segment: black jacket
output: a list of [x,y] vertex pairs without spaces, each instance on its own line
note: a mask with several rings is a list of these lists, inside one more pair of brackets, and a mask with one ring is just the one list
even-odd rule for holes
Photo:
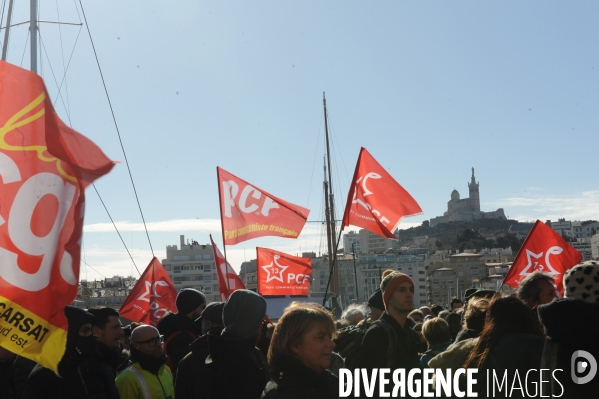
[[[590,353],[599,363],[599,304],[592,304],[573,298],[562,298],[538,307],[538,313],[545,330],[546,338],[541,361],[541,367],[553,370],[561,369],[564,371],[554,371],[559,384],[550,375],[546,376],[548,381],[543,383],[543,394],[559,396],[563,390],[563,399],[596,397],[599,390],[599,370],[594,378],[590,382],[583,384],[575,384],[572,379],[572,357],[575,352],[582,350]],[[584,377],[585,373],[580,376],[575,372],[576,377]]]
[[270,377],[269,367],[260,350],[255,347],[253,340],[241,340],[225,335],[210,333],[207,335],[210,353],[205,362],[208,367],[211,383],[212,399],[259,399]]
[[83,382],[76,369],[71,368],[62,372],[64,378],[59,377],[51,370],[43,367],[38,364],[33,369],[27,381],[25,390],[22,397],[24,399],[38,399],[42,398],[49,399],[86,399],[88,396]]
[[26,387],[27,380],[31,372],[36,365],[34,361],[24,357],[16,356],[13,365],[12,372],[10,378],[10,382],[14,390],[16,399],[21,399],[21,398]]
[[[403,327],[390,315],[385,310],[379,319],[387,323],[393,327],[397,337],[395,348],[395,361],[391,364],[391,369],[404,368],[408,371],[413,368],[419,368],[419,357],[418,352],[420,345],[420,339],[418,334],[406,325]],[[376,368],[388,368],[387,359],[387,353],[389,346],[394,344],[389,342],[388,334],[381,325],[374,323],[367,331],[362,341],[362,352],[360,362],[360,368],[365,368],[369,370]]]
[[339,383],[337,377],[327,370],[322,373],[318,373],[304,365],[300,361],[293,357],[285,355],[278,355],[273,358],[271,363],[272,373],[272,380],[267,384],[261,399],[328,399],[339,398]]
[[96,340],[96,354],[86,357],[79,366],[79,372],[87,391],[88,397],[92,399],[120,399],[119,392],[115,384],[116,370],[120,360],[120,356],[121,352],[120,348],[115,350],[108,347],[102,343]]
[[[209,393],[210,387],[203,383],[200,375],[202,371],[208,372],[205,362],[210,353],[207,334],[199,338],[190,345],[191,352],[189,353],[179,362],[175,386],[177,399],[192,399],[206,397]],[[222,326],[209,330],[209,333],[216,334],[220,334],[224,327]]]
[[175,379],[177,370],[178,364],[183,357],[188,354],[190,350],[189,346],[193,342],[201,335],[201,329],[190,319],[182,315],[173,313],[169,313],[158,322],[157,328],[162,336],[163,334],[165,340],[164,351],[168,358],[167,364],[173,373]]

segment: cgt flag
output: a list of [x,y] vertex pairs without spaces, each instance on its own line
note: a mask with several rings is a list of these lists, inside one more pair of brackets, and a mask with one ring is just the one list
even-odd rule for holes
[[265,236],[278,236],[288,238],[297,238],[305,224],[309,213],[308,209],[295,205],[275,197],[263,190],[257,188],[217,166],[217,171],[222,222],[225,245],[233,245],[253,238]]
[[569,269],[581,262],[582,256],[580,252],[569,245],[558,233],[541,221],[537,220],[525,240],[504,279],[503,283],[517,289],[521,280],[537,270],[548,274],[555,279],[557,290],[560,296],[563,296],[563,274]]
[[350,225],[361,227],[381,236],[396,239],[392,232],[404,216],[410,216],[422,213],[421,208],[411,195],[389,175],[386,171],[371,155],[365,148],[361,148],[360,153],[352,181],[356,183],[350,187],[342,225],[342,229]]
[[85,200],[84,189],[96,179],[109,172],[114,165],[95,144],[64,124],[55,112],[42,79],[36,74],[0,60],[0,316],[0,345],[19,355],[30,359],[55,372],[66,347],[67,325],[63,307],[72,303],[78,292],[80,253]]
[[224,257],[213,241],[211,234],[210,237],[211,243],[213,247],[218,279],[221,301],[226,302],[231,293],[238,289],[246,289],[244,284],[228,262],[224,258]]
[[257,247],[257,265],[258,287],[258,293],[262,295],[300,295],[307,296],[309,292],[311,271],[312,271],[311,259],[293,256],[285,253],[269,249]]
[[177,291],[163,266],[155,256],[149,264],[120,308],[120,315],[133,321],[142,322],[149,325],[156,326],[159,320],[169,311],[176,312],[176,303]]

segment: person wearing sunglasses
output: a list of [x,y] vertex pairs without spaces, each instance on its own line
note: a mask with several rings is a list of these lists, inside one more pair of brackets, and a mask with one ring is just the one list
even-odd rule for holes
[[132,331],[130,348],[131,354],[129,359],[130,365],[119,374],[116,379],[116,385],[122,398],[139,399],[174,399],[174,386],[172,373],[166,365],[166,356],[163,352],[163,337],[154,326],[142,325]]

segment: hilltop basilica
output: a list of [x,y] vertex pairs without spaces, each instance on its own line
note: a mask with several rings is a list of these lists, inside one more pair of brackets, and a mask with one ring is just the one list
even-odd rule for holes
[[457,221],[471,221],[475,219],[487,218],[506,219],[503,208],[500,208],[495,211],[489,212],[480,212],[479,183],[475,182],[474,169],[473,167],[471,181],[468,185],[469,191],[469,198],[460,199],[460,195],[458,191],[454,189],[451,194],[451,199],[448,203],[448,210],[441,216],[430,219],[430,226],[433,227],[441,223]]

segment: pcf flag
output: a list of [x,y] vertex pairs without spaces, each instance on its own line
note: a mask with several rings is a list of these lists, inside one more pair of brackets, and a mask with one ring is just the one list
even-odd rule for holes
[[84,188],[95,179],[109,172],[114,165],[95,144],[64,124],[55,113],[41,76],[0,60],[0,323],[0,345],[5,348],[55,371],[65,350],[67,323],[63,308],[73,302],[78,290],[81,240],[85,202]]
[[312,272],[311,259],[293,256],[285,253],[269,249],[257,247],[257,265],[258,287],[258,293],[262,295],[303,295],[307,296],[309,292],[311,271]]
[[396,238],[392,232],[403,217],[419,214],[423,211],[411,195],[398,183],[387,172],[369,153],[364,147],[360,153],[349,192],[342,224],[342,228],[352,225],[364,228],[378,235],[390,238]]
[[238,289],[247,289],[237,274],[226,260],[213,241],[211,234],[210,238],[214,253],[217,272],[221,301],[225,303],[231,293]]
[[217,166],[217,171],[222,222],[225,245],[233,245],[253,238],[265,236],[278,236],[288,238],[297,238],[305,224],[309,213],[308,209],[290,203],[273,196],[265,191],[255,187]]
[[503,283],[517,289],[521,280],[538,270],[549,275],[555,279],[557,291],[563,297],[563,274],[569,269],[581,262],[582,256],[580,252],[569,245],[558,233],[541,221],[537,220],[525,240],[504,279]]
[[155,256],[149,264],[120,308],[120,315],[133,321],[142,322],[149,325],[156,326],[159,320],[169,311],[177,312],[176,303],[177,291],[163,266]]

